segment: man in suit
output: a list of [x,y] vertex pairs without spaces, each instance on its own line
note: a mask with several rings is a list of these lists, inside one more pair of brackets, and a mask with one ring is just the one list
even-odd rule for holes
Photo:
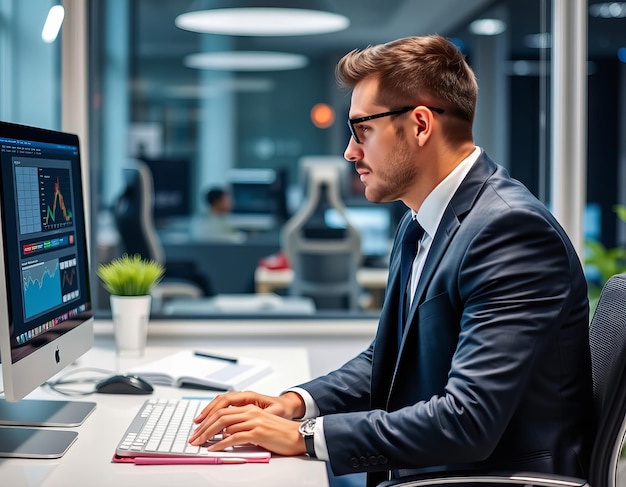
[[335,475],[368,471],[368,484],[429,469],[514,469],[584,476],[589,462],[590,433],[586,424],[591,411],[591,372],[588,342],[588,304],[586,283],[578,257],[567,236],[548,210],[523,186],[473,144],[472,129],[477,93],[475,77],[456,47],[441,36],[407,38],[347,54],[337,65],[338,80],[352,90],[349,126],[352,134],[344,156],[355,164],[369,201],[382,202],[401,200],[409,208],[396,233],[390,261],[390,273],[376,337],[369,348],[337,370],[273,397],[241,391],[218,396],[197,419],[199,426],[189,441],[197,445],[218,432],[226,433],[213,449],[250,442],[284,455],[306,454],[328,461]]

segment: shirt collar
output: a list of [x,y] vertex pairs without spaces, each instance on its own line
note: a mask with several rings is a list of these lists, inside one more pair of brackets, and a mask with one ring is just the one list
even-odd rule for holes
[[473,152],[466,158],[457,165],[453,171],[432,190],[426,198],[418,211],[411,210],[413,218],[417,220],[424,230],[426,234],[432,238],[435,234],[442,218],[444,212],[450,201],[465,177],[480,155],[482,151],[481,147],[476,146]]

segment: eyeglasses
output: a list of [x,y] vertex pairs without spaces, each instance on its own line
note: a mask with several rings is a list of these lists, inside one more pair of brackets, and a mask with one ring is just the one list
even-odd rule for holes
[[[415,109],[417,107],[404,107],[390,111],[367,116],[352,119],[348,119],[347,123],[350,130],[352,136],[357,144],[362,144],[362,141],[360,141],[356,132],[355,125],[367,121],[384,117],[402,114],[410,111]],[[425,106],[430,110],[437,113],[442,114],[445,110],[440,108],[429,106]]]

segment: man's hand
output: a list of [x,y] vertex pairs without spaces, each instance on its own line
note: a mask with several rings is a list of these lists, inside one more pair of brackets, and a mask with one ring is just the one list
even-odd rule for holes
[[299,422],[283,418],[267,411],[256,405],[247,404],[243,406],[233,406],[217,409],[213,408],[209,414],[202,413],[203,418],[202,422],[190,437],[189,442],[193,445],[199,446],[217,434],[222,433],[223,439],[209,446],[209,451],[219,451],[229,447],[245,444],[252,444],[281,455],[291,456],[305,454],[306,450],[303,438],[298,431]]
[[217,434],[223,434],[223,439],[211,445],[208,450],[217,451],[233,446],[250,443],[282,455],[300,455],[305,453],[305,446],[301,435],[298,431],[298,423],[291,419],[304,416],[305,408],[302,398],[292,391],[277,397],[267,396],[247,391],[245,392],[233,392],[219,395],[205,407],[193,422],[200,424],[188,440],[193,445],[201,445]]
[[288,419],[299,418],[303,416],[305,412],[305,407],[302,398],[297,394],[292,391],[277,397],[267,396],[250,391],[244,392],[233,392],[219,395],[205,407],[201,413],[193,420],[197,423],[200,423],[208,416],[221,409],[233,406],[255,405],[269,413]]

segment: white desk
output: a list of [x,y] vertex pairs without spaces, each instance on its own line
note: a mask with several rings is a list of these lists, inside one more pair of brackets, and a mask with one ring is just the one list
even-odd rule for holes
[[[257,293],[271,293],[278,289],[287,289],[293,280],[294,273],[292,269],[271,270],[263,267],[257,267],[255,271],[255,287]],[[375,291],[380,291],[385,289],[388,275],[388,268],[359,268],[357,271],[357,281],[361,287]]]
[[[273,457],[269,464],[174,466],[137,467],[131,464],[113,464],[111,460],[115,447],[141,404],[149,397],[178,397],[188,395],[202,395],[201,391],[156,387],[153,395],[114,395],[96,394],[75,399],[97,402],[96,409],[77,430],[78,438],[62,459],[51,460],[0,459],[0,485],[15,487],[103,487],[242,486],[262,487],[328,486],[325,463],[302,457]],[[305,348],[264,347],[236,348],[213,348],[209,339],[195,340],[195,347],[226,354],[245,356],[269,360],[273,365],[273,373],[250,388],[268,394],[276,394],[285,388],[309,379],[308,357]],[[106,368],[116,372],[121,372],[138,363],[137,359],[117,360],[114,353],[112,337],[96,337],[96,346],[75,364],[73,368],[92,367]],[[177,339],[151,340],[151,345],[146,351],[145,361],[154,360],[181,348],[167,346]],[[32,394],[29,398],[68,399],[44,387]]]
[[[388,276],[388,268],[370,268],[362,267],[357,270],[356,280],[360,286],[371,291],[373,298],[370,309],[379,309],[382,305],[382,295],[385,290]],[[271,293],[277,290],[288,288],[292,282],[294,277],[294,273],[292,269],[271,270],[264,267],[257,267],[255,271],[255,289],[257,293]]]
[[314,301],[310,298],[294,296],[280,296],[272,293],[268,294],[232,294],[218,295],[206,298],[170,298],[158,309],[164,316],[198,316],[226,314],[231,315],[245,315],[256,316],[264,314],[287,315],[312,315],[316,311]]

